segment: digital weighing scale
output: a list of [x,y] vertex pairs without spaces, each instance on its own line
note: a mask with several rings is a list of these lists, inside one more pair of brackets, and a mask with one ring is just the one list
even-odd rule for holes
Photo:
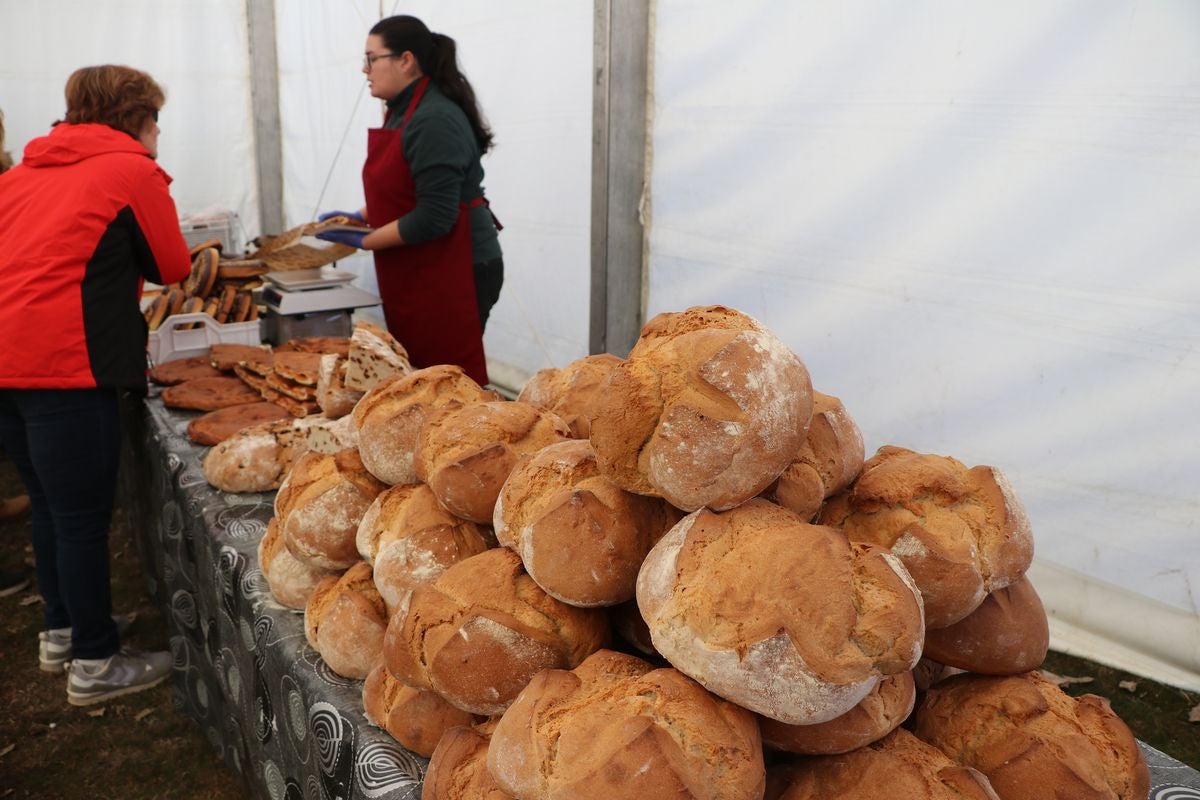
[[268,308],[261,321],[262,340],[278,345],[291,339],[316,336],[349,337],[353,329],[351,314],[355,308],[379,305],[381,298],[349,284],[357,277],[352,273],[326,266],[320,268],[269,272],[264,277],[264,284],[261,290],[261,302]]

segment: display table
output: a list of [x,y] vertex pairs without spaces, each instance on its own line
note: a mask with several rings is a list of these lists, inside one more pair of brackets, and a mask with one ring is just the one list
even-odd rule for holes
[[[176,706],[199,722],[211,743],[253,797],[293,800],[356,798],[419,800],[426,760],[407,751],[364,717],[360,682],[335,675],[306,641],[302,614],[275,603],[259,568],[256,548],[273,513],[273,494],[228,494],[212,488],[203,477],[200,460],[206,451],[186,438],[186,424],[195,414],[169,410],[154,398],[123,404],[126,431],[119,499],[135,531],[153,595],[164,609],[175,663],[174,696]],[[1150,800],[1200,800],[1200,773],[1143,744],[1152,777]]]

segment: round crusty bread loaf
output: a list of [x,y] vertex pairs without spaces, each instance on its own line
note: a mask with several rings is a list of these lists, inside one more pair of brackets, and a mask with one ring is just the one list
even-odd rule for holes
[[319,418],[305,418],[259,423],[242,429],[211,449],[203,459],[203,474],[209,483],[220,490],[234,493],[271,491],[278,488],[297,458],[308,450],[307,432],[328,422]]
[[923,655],[943,664],[975,673],[994,675],[1014,675],[1036,669],[1045,659],[1049,645],[1048,619],[1040,598],[1027,576],[1023,576],[1014,583],[990,593],[976,610],[960,621],[944,628],[927,630]]
[[760,736],[752,714],[710,694],[692,680],[673,669],[658,669],[635,657],[603,649],[571,671],[547,670],[533,679],[496,725],[488,751],[488,769],[500,787],[516,797],[543,800],[569,797],[578,800],[608,800],[612,798],[694,798],[701,800],[761,798],[765,776]]
[[386,483],[394,485],[416,483],[417,477],[413,462],[413,455],[420,432],[430,411],[450,405],[458,406],[496,397],[493,393],[485,391],[456,365],[438,365],[416,371],[404,376],[393,376],[382,380],[363,396],[354,409],[352,418],[359,435],[359,450],[364,463],[375,476]]
[[911,671],[890,675],[880,680],[866,697],[847,713],[826,722],[810,725],[790,725],[762,716],[758,717],[764,744],[778,750],[799,754],[830,755],[845,753],[879,740],[897,728],[911,714],[916,698],[916,688]]
[[356,539],[358,551],[365,561],[373,566],[376,585],[392,613],[407,601],[417,586],[433,582],[451,565],[488,549],[493,544],[489,531],[475,523],[455,517],[439,505],[430,488],[423,484],[408,484],[391,487],[376,497],[359,524]]
[[540,370],[527,381],[517,399],[537,407],[551,411],[566,421],[574,438],[587,439],[590,434],[590,420],[593,399],[613,368],[621,363],[621,359],[611,354],[605,353],[583,357],[561,368],[548,368]]
[[776,481],[762,494],[765,498],[792,510],[807,521],[811,521],[827,498],[847,488],[853,481],[863,466],[865,456],[863,439],[860,430],[837,397],[814,392],[814,409],[805,440],[798,454]]
[[315,567],[334,570],[348,568],[360,561],[356,545],[356,535],[361,519],[375,498],[386,487],[365,470],[356,450],[344,449],[333,455],[309,451],[299,458],[275,497],[275,510],[287,548],[296,558]]
[[1059,797],[1075,800],[1145,800],[1149,789],[1149,771],[1133,735],[1104,699],[1090,694],[1073,699],[1036,671],[1017,676],[998,677],[963,674],[946,679],[930,688],[917,712],[914,733],[957,762],[985,773],[1003,800],[1030,800]]
[[491,718],[486,721],[471,727],[452,728],[443,735],[430,759],[424,778],[421,800],[511,800],[512,796],[499,788],[487,768],[487,756],[492,733],[499,718]]
[[680,519],[681,513],[661,499],[632,494],[620,488],[600,474],[591,445],[587,440],[570,440],[546,446],[514,469],[504,484],[495,507],[493,524],[498,543],[517,552],[530,576],[552,596],[572,605],[589,607],[613,605],[633,598],[638,570],[653,544]]
[[328,576],[314,590],[305,609],[305,633],[309,644],[319,652],[332,671],[346,678],[364,679],[381,657],[387,622],[385,605],[374,585],[369,565],[359,562],[340,576]]
[[258,551],[259,565],[273,597],[281,604],[287,607],[300,610],[305,609],[309,598],[319,583],[334,572],[312,567],[298,560],[286,549],[279,528],[277,518],[272,517],[268,524],[266,533],[259,542]]
[[554,414],[522,402],[493,401],[473,403],[455,408],[443,408],[428,416],[413,457],[417,476],[429,485],[443,506],[457,516],[483,524],[491,524],[497,499],[504,482],[522,456],[531,455],[547,445],[570,439],[570,432],[565,422]]
[[507,548],[494,548],[452,565],[434,583],[416,588],[407,607],[399,608],[389,623],[384,649],[387,667],[394,677],[411,686],[436,691],[456,707],[475,714],[490,715],[502,713],[537,671],[548,668],[572,668],[607,642],[607,621],[603,611],[571,607],[545,594],[525,572],[518,557]]
[[923,594],[927,628],[940,628],[957,622],[977,608],[987,594],[1010,584],[1023,575],[1033,559],[1033,537],[1025,511],[1000,469],[987,466],[968,468],[951,457],[921,454],[903,448],[885,446],[866,462],[853,488],[830,499],[819,515],[819,522],[841,527],[852,541],[863,541],[887,547],[903,562]]
[[637,600],[657,650],[674,666],[718,695],[771,718],[791,724],[816,724],[846,713],[868,694],[880,677],[911,669],[918,660],[924,633],[920,596],[900,561],[881,547],[850,542],[836,529],[804,523],[795,513],[758,498],[727,512],[697,511],[682,520],[652,548],[637,578]]
[[410,687],[394,679],[380,660],[371,670],[367,676],[362,689],[363,710],[368,720],[386,731],[403,746],[414,753],[426,757],[431,756],[443,734],[452,727],[472,725],[476,720],[474,716],[452,706],[435,693]]
[[935,748],[923,743],[906,730],[899,728],[881,740],[845,754],[813,757],[772,767],[768,772],[765,800],[877,800],[884,797],[894,800],[1001,800],[984,775],[975,770],[956,764]]
[[731,309],[711,305],[657,316],[647,323],[627,360],[614,367],[592,404],[591,437],[603,473],[626,491],[663,497],[679,508],[692,511],[706,506],[718,510],[730,508],[760,493],[781,474],[800,449],[812,410],[812,387],[807,371],[799,359],[773,335],[749,317]]

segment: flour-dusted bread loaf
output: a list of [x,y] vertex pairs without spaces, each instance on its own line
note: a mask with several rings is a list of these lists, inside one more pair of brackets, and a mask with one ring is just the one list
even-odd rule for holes
[[237,493],[270,491],[278,488],[296,459],[308,450],[307,430],[328,421],[314,419],[289,419],[260,423],[244,428],[227,438],[208,452],[203,461],[204,476],[209,483],[220,490]]
[[576,606],[607,606],[633,599],[637,573],[649,550],[683,515],[662,499],[637,495],[625,491],[600,474],[592,448],[588,440],[570,440],[546,446],[515,468],[504,484],[494,510],[493,524],[498,542],[518,552],[530,576],[553,597]]
[[637,599],[656,648],[671,664],[715,693],[760,714],[791,724],[816,724],[844,714],[866,696],[881,677],[911,669],[918,659],[924,634],[920,596],[900,561],[882,547],[849,542],[838,529],[805,523],[795,513],[760,499],[755,499],[727,512],[697,511],[682,520],[652,548],[637,578]]
[[955,459],[887,445],[866,462],[853,488],[832,498],[821,511],[818,521],[842,528],[852,541],[862,541],[888,547],[905,565],[923,594],[927,627],[941,628],[959,621],[978,607],[988,593],[1004,587],[1022,577],[1033,559],[1033,538],[1027,515],[1001,470],[988,466],[967,467]]
[[492,733],[499,718],[491,718],[472,727],[459,727],[448,730],[439,741],[426,770],[421,800],[511,800],[512,796],[499,788],[487,768],[487,757]]
[[814,408],[805,440],[799,453],[774,484],[763,493],[764,497],[795,512],[807,521],[811,521],[827,498],[847,488],[857,476],[862,468],[865,456],[863,439],[859,429],[838,398],[814,391]]
[[371,391],[367,392],[355,407],[352,418],[360,439],[359,449],[366,467],[382,481],[394,485],[414,483],[418,480],[413,461],[413,454],[421,431],[430,412],[446,406],[458,406],[496,397],[493,393],[485,391],[459,367],[454,365],[438,365],[380,381]]
[[410,687],[393,678],[380,660],[370,671],[363,685],[362,696],[365,714],[369,721],[386,731],[403,746],[414,753],[426,757],[431,756],[443,734],[451,728],[470,725],[476,722],[476,717],[452,706],[435,693]]
[[570,439],[570,432],[565,422],[554,413],[520,402],[493,401],[443,408],[428,417],[420,435],[414,455],[414,463],[417,477],[429,485],[440,502],[455,515],[483,524],[492,524],[497,499],[504,482],[522,457],[531,455],[545,446]]
[[269,522],[266,533],[259,542],[258,553],[260,568],[276,601],[289,608],[304,610],[311,595],[322,580],[334,573],[330,571],[313,567],[298,560],[285,548],[277,519],[273,517]]
[[633,656],[602,649],[571,671],[547,670],[533,679],[496,725],[488,751],[488,769],[500,787],[516,797],[540,800],[569,797],[578,800],[608,800],[612,798],[695,798],[699,800],[750,800],[763,796],[765,776],[760,736],[753,714],[712,695],[694,681],[673,669],[659,669]]
[[602,611],[568,606],[544,593],[525,572],[518,557],[507,548],[494,548],[452,565],[432,584],[415,588],[408,606],[397,610],[389,623],[384,652],[388,671],[409,686],[436,691],[455,706],[475,714],[490,715],[502,713],[536,673],[546,668],[573,668],[606,643],[608,636],[607,620]]
[[441,507],[429,487],[423,484],[405,484],[389,488],[377,496],[362,518],[356,534],[356,546],[363,559],[373,566],[376,585],[391,611],[406,603],[415,587],[433,582],[451,565],[489,549],[493,543],[489,530],[475,523],[456,517]]
[[318,375],[316,398],[323,415],[331,419],[338,419],[351,413],[357,403],[363,396],[363,392],[346,388],[344,381],[348,359],[334,354],[326,354],[321,356]]
[[844,754],[813,757],[774,766],[768,771],[766,800],[933,800],[1001,800],[985,776],[975,770],[956,764],[935,748],[923,743],[906,730],[898,729],[886,737],[869,745]]
[[658,315],[647,323],[627,360],[613,368],[593,403],[590,436],[604,474],[627,491],[664,497],[676,507],[690,511],[704,507],[728,509],[758,494],[778,478],[800,449],[812,411],[812,387],[807,371],[797,356],[753,319],[727,307],[711,306]]
[[994,675],[1014,675],[1036,669],[1045,659],[1049,646],[1048,621],[1041,599],[1026,575],[1013,584],[990,593],[976,610],[958,622],[946,627],[927,631],[923,655],[940,663],[975,673]]
[[367,392],[384,378],[409,374],[413,371],[407,352],[402,345],[384,329],[364,321],[358,321],[352,334],[348,351],[344,385],[351,390]]
[[1075,800],[1145,800],[1149,789],[1149,771],[1133,735],[1104,698],[1089,694],[1074,699],[1036,671],[1017,676],[986,676],[962,674],[944,680],[929,689],[916,714],[915,734],[957,762],[986,774],[1002,800],[1041,800],[1060,797]]
[[312,566],[329,570],[348,569],[360,560],[356,544],[357,530],[363,516],[375,498],[386,487],[365,470],[356,450],[346,449],[334,455],[308,452],[299,458],[278,491],[275,500],[275,510],[286,546],[295,557]]
[[537,407],[552,411],[566,421],[574,438],[587,439],[590,434],[590,419],[594,397],[614,367],[621,363],[621,359],[608,353],[585,356],[561,368],[548,368],[540,370],[527,381],[517,399]]
[[760,730],[765,745],[777,750],[806,755],[832,755],[849,752],[883,738],[897,728],[912,712],[916,697],[916,688],[911,671],[890,675],[880,680],[866,697],[846,713],[826,722],[810,725],[790,725],[759,715]]
[[381,660],[383,641],[387,625],[386,608],[373,583],[370,566],[360,561],[340,576],[328,576],[313,590],[305,609],[305,633],[309,644],[319,652],[332,671],[345,677],[359,679],[366,678],[372,667]]

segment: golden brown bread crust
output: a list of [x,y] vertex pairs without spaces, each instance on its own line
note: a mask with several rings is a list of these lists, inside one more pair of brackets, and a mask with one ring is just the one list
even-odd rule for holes
[[166,294],[161,294],[151,300],[144,312],[144,316],[148,326],[148,330],[153,331],[158,330],[164,320],[168,315],[170,305],[170,301]]
[[989,594],[978,608],[962,620],[947,627],[927,631],[923,655],[943,664],[975,673],[995,675],[1014,675],[1036,669],[1044,661],[1049,645],[1048,620],[1040,598],[1027,576],[1022,576],[1017,582]]
[[920,741],[904,729],[897,729],[885,738],[845,754],[813,757],[772,767],[768,772],[766,800],[932,800],[1001,800],[984,775],[975,770],[957,765],[936,749]]
[[218,264],[218,279],[223,280],[234,280],[250,278],[260,276],[269,272],[269,268],[264,261],[257,259],[238,260],[232,259],[221,259]]
[[493,515],[493,524],[498,542],[519,554],[530,576],[553,597],[575,606],[611,606],[633,598],[638,570],[650,549],[683,515],[661,499],[628,493],[601,475],[590,443],[586,440],[569,440],[546,446],[516,467],[505,481]]
[[331,419],[339,419],[351,413],[358,402],[363,397],[363,393],[347,388],[344,383],[345,369],[347,362],[346,358],[333,354],[322,354],[320,363],[316,393],[316,398],[323,415]]
[[213,344],[209,351],[210,362],[214,368],[223,371],[232,371],[240,363],[250,361],[269,363],[272,359],[270,347],[227,343]]
[[764,744],[775,749],[798,754],[831,755],[849,752],[883,738],[897,728],[911,713],[916,699],[916,688],[911,671],[890,675],[880,680],[867,696],[848,712],[824,723],[809,725],[789,725],[760,715],[758,719]]
[[403,345],[383,329],[364,321],[358,321],[355,326],[349,346],[345,379],[346,386],[357,391],[367,392],[385,378],[410,374],[413,369]]
[[488,749],[488,770],[501,788],[517,797],[570,797],[579,800],[608,800],[612,798],[694,798],[708,800],[762,797],[765,777],[760,737],[752,714],[705,691],[700,685],[673,669],[657,669],[636,657],[601,650],[570,672],[550,669],[537,675],[498,722]]
[[452,706],[435,693],[410,687],[394,679],[387,671],[382,661],[378,661],[368,674],[363,685],[362,696],[365,714],[369,720],[386,731],[404,747],[421,756],[430,758],[443,734],[451,728],[472,725],[479,718]]
[[277,489],[297,457],[308,449],[307,429],[323,424],[325,420],[309,420],[289,419],[252,425],[239,431],[210,450],[204,459],[203,469],[206,480],[216,488],[231,492],[262,492]]
[[321,581],[311,595],[305,609],[305,632],[309,644],[319,652],[332,671],[345,677],[360,679],[366,678],[372,667],[380,661],[387,622],[385,606],[374,585],[369,565],[359,562],[340,576],[330,576]]
[[273,362],[274,372],[285,379],[292,382],[315,388],[317,384],[322,356],[320,353],[297,352],[276,352]]
[[868,693],[880,677],[911,669],[918,659],[924,634],[919,594],[900,562],[883,548],[849,541],[837,529],[805,523],[793,512],[757,498],[727,512],[698,511],[683,519],[649,553],[637,579],[637,600],[657,650],[675,666],[713,692],[761,714],[791,724],[816,724],[846,713]]
[[664,497],[675,506],[690,511],[706,507],[728,509],[760,493],[778,477],[800,449],[812,410],[811,384],[805,365],[774,336],[751,318],[732,309],[712,305],[655,317],[647,323],[627,360],[613,368],[593,403],[590,438],[605,476],[628,491]]
[[443,506],[456,515],[483,524],[490,524],[493,520],[495,505],[504,482],[521,457],[531,455],[546,446],[569,439],[569,429],[564,421],[551,412],[520,402],[492,401],[472,403],[458,408],[444,407],[427,416],[413,455],[414,466],[417,477],[428,484]]
[[458,708],[477,714],[490,715],[501,713],[535,674],[545,668],[572,668],[608,641],[607,621],[602,611],[568,606],[547,595],[525,573],[517,556],[505,548],[495,548],[453,564],[432,584],[416,588],[407,607],[397,610],[389,624],[384,649],[386,665],[394,677],[413,687],[434,690]]
[[487,757],[491,735],[498,720],[494,718],[474,726],[453,728],[444,734],[431,757],[424,779],[422,800],[512,800],[512,796],[498,788],[487,767]]
[[277,519],[273,517],[268,523],[267,531],[259,543],[258,550],[259,565],[272,595],[280,604],[293,609],[304,610],[311,595],[322,580],[334,573],[310,567],[294,558],[287,550],[280,534]]
[[221,377],[222,373],[211,366],[208,355],[202,355],[189,358],[174,360],[157,365],[149,370],[148,377],[157,384],[165,386],[177,385],[198,378]]
[[287,411],[275,404],[266,402],[254,402],[227,407],[206,413],[188,422],[187,430],[188,438],[195,443],[206,446],[213,446],[218,444],[246,427],[264,422],[286,419],[290,417]]
[[592,401],[613,368],[621,363],[621,359],[611,354],[604,353],[589,356],[579,359],[562,368],[548,368],[538,371],[526,382],[517,399],[537,407],[551,411],[566,421],[574,438],[587,439],[590,434],[590,421]]
[[184,280],[183,289],[189,298],[206,299],[212,291],[217,278],[220,250],[214,247],[208,247],[198,251],[193,258],[191,274]]
[[922,592],[928,628],[939,628],[955,623],[977,608],[988,593],[1012,583],[1024,574],[1033,558],[1033,539],[1027,515],[1002,473],[996,468],[981,465],[970,469],[951,457],[917,453],[903,448],[885,446],[866,462],[853,488],[830,499],[819,515],[819,522],[841,527],[852,541],[863,541],[890,548],[904,563]]
[[251,388],[238,378],[221,375],[214,377],[194,378],[164,389],[161,396],[164,404],[169,407],[207,411],[258,401],[262,398]]
[[798,454],[776,481],[763,493],[763,497],[792,510],[807,521],[811,521],[819,510],[824,500],[849,486],[861,471],[865,456],[861,432],[838,398],[814,391],[814,409],[805,440]]
[[1069,797],[1073,800],[1144,800],[1149,790],[1149,772],[1133,735],[1103,699],[1092,694],[1073,699],[1036,671],[1017,676],[998,677],[963,674],[948,678],[931,687],[917,712],[914,732],[923,740],[939,748],[954,761],[985,773],[1003,800],[1039,800],[1050,797]]
[[302,352],[324,354],[331,353],[346,356],[350,347],[350,339],[346,337],[298,337],[289,340],[275,348],[275,352]]

